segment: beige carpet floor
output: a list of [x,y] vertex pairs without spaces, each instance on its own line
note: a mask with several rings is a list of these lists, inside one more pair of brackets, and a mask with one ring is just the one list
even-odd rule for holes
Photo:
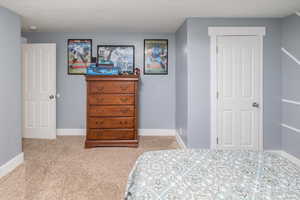
[[68,136],[66,137],[60,137],[56,140],[37,140],[27,139],[23,140],[23,150],[25,154],[25,163],[21,165],[10,174],[0,179],[0,200],[118,200],[123,199],[128,175],[138,156],[147,151],[179,148],[174,137],[141,137],[139,148],[115,148],[108,147],[104,148],[84,149],[84,137]]

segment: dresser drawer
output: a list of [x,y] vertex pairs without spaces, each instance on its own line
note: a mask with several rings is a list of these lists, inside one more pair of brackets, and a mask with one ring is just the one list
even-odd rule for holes
[[88,119],[88,127],[91,128],[134,128],[135,122],[135,118],[131,117],[113,118],[94,118],[92,117]]
[[133,129],[89,129],[87,133],[87,139],[94,140],[115,140],[113,139],[120,140],[127,140],[134,139],[135,137],[135,130]]
[[96,93],[135,93],[135,85],[133,81],[90,81],[89,84],[89,92],[93,94]]
[[133,106],[89,106],[89,110],[88,112],[89,116],[109,116],[114,117],[112,116],[129,117],[134,117],[135,115],[135,107]]
[[88,97],[89,104],[92,105],[133,105],[135,102],[135,98],[134,94],[93,94]]

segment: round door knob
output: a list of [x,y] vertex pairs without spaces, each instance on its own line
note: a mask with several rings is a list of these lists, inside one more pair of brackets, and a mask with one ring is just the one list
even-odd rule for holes
[[255,102],[251,105],[254,107],[258,108],[259,107],[259,103]]
[[50,99],[54,99],[56,97],[54,95],[50,95],[49,98]]

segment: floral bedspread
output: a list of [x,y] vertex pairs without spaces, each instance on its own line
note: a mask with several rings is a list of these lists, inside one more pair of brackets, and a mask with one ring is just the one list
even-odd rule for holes
[[230,200],[300,200],[300,168],[296,165],[285,158],[275,153],[268,152],[242,151],[221,151],[199,150],[169,150],[167,151],[156,151],[144,153],[137,161],[129,177],[125,199],[130,200]]

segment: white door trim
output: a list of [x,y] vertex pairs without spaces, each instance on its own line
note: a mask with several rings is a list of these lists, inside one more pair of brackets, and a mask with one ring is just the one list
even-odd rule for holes
[[249,35],[256,36],[265,36],[266,32],[266,28],[264,27],[208,27],[208,33],[210,37],[222,36],[229,36],[231,35],[240,36],[244,35],[249,36]]
[[217,149],[217,96],[216,98],[217,92],[217,61],[216,63],[217,57],[217,37],[220,36],[251,36],[249,35],[255,36],[259,36],[261,45],[261,68],[262,66],[261,75],[261,85],[260,104],[261,110],[260,114],[259,141],[259,150],[262,151],[263,149],[263,37],[266,33],[266,27],[208,27],[208,34],[210,37],[210,96],[211,100],[210,111],[211,117],[210,122],[211,134],[210,132],[211,138],[211,142],[210,149]]

